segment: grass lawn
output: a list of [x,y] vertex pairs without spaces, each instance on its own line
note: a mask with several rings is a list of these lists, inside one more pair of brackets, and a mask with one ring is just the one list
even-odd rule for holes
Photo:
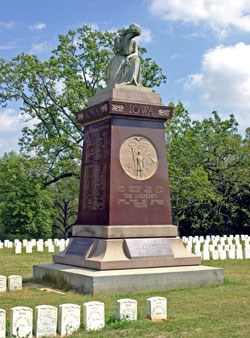
[[[115,294],[111,296],[104,295],[96,297],[63,290],[63,293],[50,292],[40,290],[41,286],[32,283],[32,264],[51,263],[51,254],[45,253],[21,254],[15,255],[13,249],[1,249],[0,254],[0,275],[18,274],[23,276],[24,286],[22,291],[0,293],[0,308],[6,309],[7,319],[7,329],[9,333],[9,322],[10,308],[16,306],[27,306],[34,309],[36,305],[46,304],[56,306],[65,303],[73,303],[81,305],[88,301],[95,300],[105,302],[105,316],[106,324],[103,330],[95,332],[86,332],[83,328],[70,337],[145,337],[193,337],[245,337],[250,338],[250,260],[206,261],[204,265],[222,267],[225,271],[225,281],[224,285],[177,289],[160,291],[155,290],[144,292],[133,292],[126,294]],[[168,321],[160,323],[154,323],[146,320],[146,299],[154,296],[162,296],[168,298]],[[116,300],[122,298],[132,298],[138,301],[138,320],[134,322],[116,321],[115,316]]]

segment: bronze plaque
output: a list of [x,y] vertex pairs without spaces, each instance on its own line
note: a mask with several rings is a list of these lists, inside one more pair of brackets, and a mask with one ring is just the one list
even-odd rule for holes
[[158,157],[156,149],[151,141],[147,138],[139,135],[135,135],[125,140],[122,145],[120,149],[120,162],[123,169],[127,175],[137,180],[144,180],[149,178],[154,175],[158,167]]
[[66,252],[67,255],[74,255],[81,256],[85,256],[88,251],[92,245],[94,241],[94,239],[86,238],[73,238]]
[[166,256],[173,257],[173,252],[169,244],[169,242],[167,238],[142,238],[138,239],[125,239],[125,242],[130,258],[150,257],[159,256]]

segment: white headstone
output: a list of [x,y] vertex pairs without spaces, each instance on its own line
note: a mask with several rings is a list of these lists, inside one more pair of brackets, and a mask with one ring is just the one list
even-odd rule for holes
[[64,239],[61,239],[59,245],[59,251],[64,251],[66,246],[65,241]]
[[161,320],[166,320],[167,318],[167,299],[163,297],[152,297],[147,299],[147,318],[154,321]]
[[3,244],[0,240],[0,249],[3,249]]
[[23,239],[22,242],[24,247],[27,245],[28,241],[27,239]]
[[245,248],[243,252],[243,255],[245,259],[249,259],[250,257],[250,246],[249,248]]
[[6,336],[6,311],[4,309],[0,309],[0,338],[5,338]]
[[32,253],[32,245],[29,241],[29,244],[28,242],[25,248],[26,250],[26,253]]
[[12,291],[21,290],[22,288],[22,276],[16,275],[11,275],[9,276],[8,277],[8,287],[10,291]]
[[219,257],[222,261],[223,260],[227,259],[227,255],[225,250],[220,250],[219,253]]
[[21,242],[17,242],[19,243],[16,243],[15,248],[15,254],[21,254],[22,252],[22,246]]
[[8,248],[8,246],[9,240],[4,240],[4,247],[7,248]]
[[13,242],[12,241],[8,241],[7,249],[8,248],[13,248]]
[[31,308],[27,307],[17,306],[19,307],[14,307],[10,309],[10,336],[13,337],[19,337],[32,338],[33,317],[33,311]]
[[230,259],[235,259],[235,250],[231,250],[227,251],[227,258]]
[[75,304],[63,304],[59,306],[58,331],[61,336],[69,335],[78,330],[80,326],[80,306]]
[[207,249],[206,251],[203,251],[202,254],[202,259],[205,260],[210,260],[210,253]]
[[235,258],[238,259],[243,259],[243,253],[242,249],[237,249],[235,252]]
[[214,260],[218,260],[219,258],[219,251],[217,250],[213,250],[215,251],[211,251],[211,258]]
[[40,305],[35,307],[36,318],[35,331],[35,337],[52,337],[56,336],[57,328],[57,307],[46,305]]
[[32,245],[32,246],[36,246],[37,241],[35,240],[37,239],[31,239],[30,241]]
[[104,303],[95,301],[91,301],[83,304],[83,309],[84,325],[86,330],[95,330],[100,329],[104,327]]
[[42,243],[39,239],[39,241],[37,241],[37,246],[36,244],[37,248],[37,252],[43,252],[44,248],[43,247],[43,241]]
[[137,302],[136,300],[125,298],[127,299],[123,299],[117,300],[116,307],[116,315],[117,319],[122,320],[137,320]]
[[53,253],[55,251],[54,246],[53,244],[49,244],[48,247],[48,251],[49,253]]
[[2,275],[0,275],[0,293],[2,292],[6,292],[7,288],[7,277]]

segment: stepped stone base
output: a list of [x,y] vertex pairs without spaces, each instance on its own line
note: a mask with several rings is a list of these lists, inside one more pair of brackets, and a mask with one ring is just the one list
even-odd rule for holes
[[65,264],[100,270],[149,268],[158,267],[184,266],[197,265],[201,264],[201,257],[190,253],[184,246],[180,238],[175,238],[123,238],[109,239],[90,237],[72,237],[67,247],[63,252],[53,255],[53,262],[61,264]]
[[98,295],[103,294],[126,293],[134,291],[170,289],[182,287],[188,287],[201,286],[211,284],[222,284],[224,281],[224,269],[202,266],[168,267],[158,268],[115,270],[98,271],[92,269],[82,268],[60,264],[43,264],[33,266],[33,277],[38,281],[51,282],[56,285],[62,287],[68,287],[84,294]]

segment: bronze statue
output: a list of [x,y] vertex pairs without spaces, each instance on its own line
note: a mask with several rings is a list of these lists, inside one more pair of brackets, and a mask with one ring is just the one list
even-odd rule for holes
[[113,58],[110,63],[109,70],[109,75],[108,86],[112,86],[115,84],[122,84],[140,86],[141,84],[140,59],[138,53],[138,46],[136,40],[133,38],[141,34],[141,27],[136,24],[131,24],[128,29],[124,30],[115,38],[114,45],[115,56]]

